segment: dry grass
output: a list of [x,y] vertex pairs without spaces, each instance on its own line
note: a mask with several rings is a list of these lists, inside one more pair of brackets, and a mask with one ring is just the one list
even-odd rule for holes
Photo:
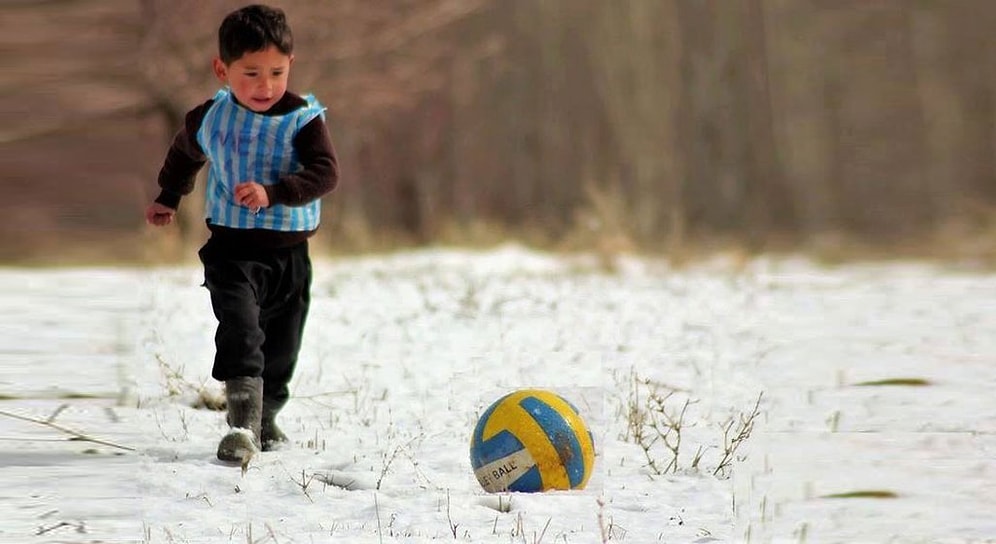
[[868,387],[871,386],[894,386],[917,387],[922,387],[931,385],[930,381],[920,378],[891,378],[887,379],[875,380],[869,381],[865,381],[854,384],[856,386]]
[[590,252],[597,256],[603,269],[610,271],[615,270],[618,256],[637,252],[638,246],[634,239],[636,228],[633,224],[634,213],[623,192],[617,185],[602,186],[589,181],[584,187],[585,202],[574,214],[573,222],[566,234],[558,243],[558,249],[571,252]]
[[891,491],[885,490],[858,490],[860,491],[855,491],[825,495],[820,498],[826,499],[893,499],[898,498],[897,494]]
[[[375,228],[373,222],[361,217],[340,218],[325,224],[312,241],[313,255],[351,255],[388,252],[430,245],[482,249],[513,241],[541,250],[566,253],[587,253],[597,257],[602,270],[613,272],[620,256],[643,255],[666,258],[674,267],[720,258],[734,269],[743,268],[759,255],[806,256],[825,266],[836,266],[852,262],[884,262],[900,260],[914,260],[977,270],[996,269],[996,211],[976,214],[972,220],[964,219],[947,223],[925,235],[911,235],[905,239],[874,241],[854,235],[831,233],[805,238],[791,233],[772,235],[759,248],[734,235],[715,233],[695,233],[684,240],[679,250],[640,244],[632,234],[627,209],[619,195],[608,189],[591,188],[587,192],[590,201],[577,212],[570,228],[558,235],[536,224],[511,226],[485,220],[466,222],[441,219],[431,240],[421,240],[408,233]],[[207,237],[206,229],[197,230],[191,240],[183,240],[177,228],[155,229],[141,225],[130,229],[86,228],[62,228],[55,226],[7,237],[0,244],[0,264],[11,266],[165,265],[196,263],[196,250]]]

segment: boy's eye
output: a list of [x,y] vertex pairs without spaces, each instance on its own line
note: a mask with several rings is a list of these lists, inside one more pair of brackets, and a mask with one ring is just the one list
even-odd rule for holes
[[258,74],[255,72],[246,72],[243,74],[247,77],[256,77]]

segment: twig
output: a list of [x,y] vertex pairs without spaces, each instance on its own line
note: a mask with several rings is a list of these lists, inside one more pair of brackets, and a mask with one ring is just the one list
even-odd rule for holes
[[335,473],[330,472],[328,473],[314,473],[313,477],[324,484],[339,488],[348,491],[352,491],[360,488],[357,484],[357,482],[355,478],[346,481],[342,479],[337,480]]
[[672,453],[672,458],[668,466],[664,469],[663,473],[677,473],[679,462],[679,456],[685,415],[692,400],[686,398],[685,402],[677,416],[671,414],[665,410],[664,403],[670,395],[667,396],[659,400],[658,411],[663,420],[663,430],[661,427],[661,421],[656,417],[652,417],[652,427],[658,434],[661,438],[665,446]]
[[383,534],[382,530],[380,517],[379,504],[377,496],[377,493],[374,493],[375,511],[377,522],[378,535],[380,544],[383,544]]
[[548,518],[548,519],[542,530],[539,535],[539,536],[534,538],[534,544],[540,544],[544,538],[547,530],[553,518]]
[[71,440],[76,440],[90,442],[128,451],[136,451],[134,448],[91,437],[82,433],[62,426],[50,421],[24,416],[0,410],[0,416],[3,416],[37,424],[48,427],[72,436]]
[[276,535],[274,530],[271,525],[267,522],[264,522],[264,526],[267,530],[269,536],[275,544],[278,544],[279,542]]
[[61,413],[70,406],[67,404],[62,404],[47,418],[46,423],[53,423],[58,416]]
[[295,400],[310,400],[323,397],[334,396],[338,396],[355,395],[357,391],[353,389],[346,389],[348,390],[332,391],[326,392],[313,394],[309,395],[295,395]]
[[718,476],[727,469],[732,462],[736,451],[739,447],[750,435],[754,427],[755,421],[760,413],[759,406],[764,392],[759,394],[751,413],[746,415],[740,414],[738,426],[735,435],[731,437],[730,432],[732,429],[735,421],[731,419],[724,428],[724,449],[722,457],[719,463],[713,472],[713,476]]
[[[639,432],[639,444],[643,450],[648,462],[648,466],[657,476],[669,473],[677,473],[679,466],[679,454],[681,449],[682,433],[684,426],[684,419],[689,406],[695,402],[687,397],[680,410],[676,414],[669,411],[667,405],[674,394],[674,390],[662,395],[655,390],[651,392],[645,402],[645,408],[634,408],[641,413],[638,423],[641,428]],[[650,452],[658,442],[662,442],[664,446],[671,454],[671,458],[667,465],[662,468]],[[642,429],[648,428],[654,432],[652,437]]]
[[48,527],[39,527],[35,534],[37,536],[45,534],[64,527],[71,527],[78,533],[86,533],[86,528],[83,522],[74,523],[63,521]]
[[398,445],[393,451],[390,455],[384,455],[384,464],[383,466],[375,487],[378,490],[380,490],[383,479],[385,478],[393,462],[399,454],[403,446]]
[[447,520],[454,538],[455,539],[457,538],[457,534],[458,524],[454,524],[452,520],[450,508],[450,494],[449,489],[447,489],[446,500],[447,498],[446,509]]
[[597,516],[598,524],[600,531],[601,540],[603,544],[607,544],[609,537],[608,532],[606,528],[604,517],[604,509],[605,503],[603,498],[599,497],[597,500],[598,508],[598,512]]
[[385,453],[384,456],[384,464],[382,468],[381,473],[376,483],[375,489],[380,490],[383,481],[389,471],[391,466],[398,456],[403,450],[408,448],[417,440],[425,438],[424,434],[412,437],[409,441],[404,444],[396,446],[392,453],[389,455]]
[[302,468],[301,475],[301,481],[299,482],[292,477],[291,480],[301,488],[304,495],[308,498],[309,502],[314,503],[314,501],[308,492],[308,488],[313,480],[316,479],[316,475],[307,476],[304,470]]

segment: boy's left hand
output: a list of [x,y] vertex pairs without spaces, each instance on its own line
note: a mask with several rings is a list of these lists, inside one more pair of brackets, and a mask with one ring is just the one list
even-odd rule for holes
[[242,205],[254,210],[268,207],[270,203],[266,192],[262,184],[250,181],[238,184],[234,188],[234,195],[237,202]]

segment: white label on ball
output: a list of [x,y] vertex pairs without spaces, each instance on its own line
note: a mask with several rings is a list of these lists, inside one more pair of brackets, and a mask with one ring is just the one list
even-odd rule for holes
[[475,471],[476,477],[486,491],[491,492],[502,492],[507,490],[511,484],[536,465],[534,460],[528,450],[523,449],[497,460],[482,466]]

